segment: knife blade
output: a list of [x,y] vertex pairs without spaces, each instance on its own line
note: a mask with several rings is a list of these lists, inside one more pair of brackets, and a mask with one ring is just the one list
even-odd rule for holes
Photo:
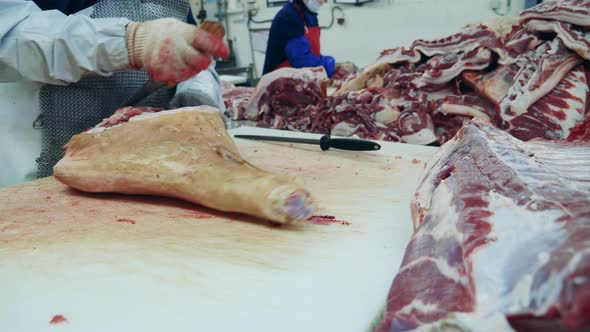
[[268,141],[282,142],[302,144],[306,144],[319,145],[322,150],[325,151],[331,148],[343,150],[360,151],[373,151],[380,150],[381,146],[379,144],[372,141],[360,139],[342,138],[332,138],[328,135],[324,135],[319,139],[310,139],[274,136],[252,135],[234,135],[235,138],[255,140]]
[[126,103],[122,106],[125,107],[134,106],[141,101],[153,93],[167,85],[167,83],[163,82],[157,82],[151,79],[149,79]]

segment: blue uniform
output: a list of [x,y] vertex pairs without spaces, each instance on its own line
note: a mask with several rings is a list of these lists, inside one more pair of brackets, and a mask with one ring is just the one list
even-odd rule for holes
[[[273,71],[287,59],[294,68],[323,66],[330,78],[335,70],[335,61],[333,57],[321,55],[317,56],[311,52],[311,45],[305,36],[304,22],[299,11],[295,7],[292,2],[284,6],[277,14],[273,20],[270,31],[267,47],[263,74]],[[308,10],[301,0],[292,0],[302,9],[307,27],[318,27],[318,21],[317,14]]]

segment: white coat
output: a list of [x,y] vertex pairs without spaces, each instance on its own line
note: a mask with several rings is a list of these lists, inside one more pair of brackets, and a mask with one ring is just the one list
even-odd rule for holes
[[[92,7],[75,15],[67,16],[57,10],[43,11],[31,1],[15,0],[1,0],[0,6],[0,188],[35,179],[37,172],[37,160],[41,150],[41,131],[32,127],[40,112],[38,99],[39,89],[42,84],[50,84],[63,85],[80,80],[85,73],[91,72],[106,76],[128,65],[128,56],[125,44],[125,27],[130,21],[125,18],[107,18],[91,19],[88,15],[92,14]],[[178,85],[177,94],[188,91],[198,93],[205,104],[224,109],[217,75],[213,67]]]

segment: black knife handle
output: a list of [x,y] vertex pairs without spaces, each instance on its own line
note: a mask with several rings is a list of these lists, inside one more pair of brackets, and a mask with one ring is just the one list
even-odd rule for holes
[[367,140],[358,139],[338,138],[332,138],[326,135],[321,137],[320,142],[320,146],[323,151],[325,151],[331,148],[339,149],[343,150],[362,151],[371,151],[378,150],[382,147],[380,145],[374,142]]

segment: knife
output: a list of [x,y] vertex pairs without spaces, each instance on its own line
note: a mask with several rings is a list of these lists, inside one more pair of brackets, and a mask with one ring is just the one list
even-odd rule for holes
[[325,151],[331,148],[343,150],[362,151],[371,151],[380,150],[381,146],[374,142],[368,140],[344,138],[332,138],[328,135],[324,135],[319,139],[309,139],[286,137],[251,135],[234,135],[235,138],[256,140],[281,142],[305,144],[319,145],[323,151]]
[[164,82],[157,82],[151,79],[150,79],[126,102],[122,107],[134,106],[141,101],[163,87],[169,85]]

